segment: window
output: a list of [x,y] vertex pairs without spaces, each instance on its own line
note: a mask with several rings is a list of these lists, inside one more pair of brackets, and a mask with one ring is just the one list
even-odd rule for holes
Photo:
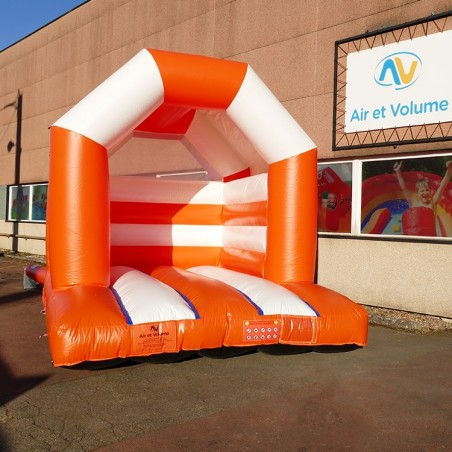
[[8,187],[8,213],[7,218],[9,221],[34,222],[45,222],[46,218],[47,192],[48,184],[31,184],[29,185],[16,185]]
[[319,234],[328,233],[356,236],[376,236],[422,238],[426,237],[441,240],[452,239],[452,155],[437,155],[435,156],[356,160],[352,162],[320,162],[318,166]]
[[318,164],[318,223],[319,231],[324,232],[334,232],[351,233],[352,193],[352,162],[324,164]]

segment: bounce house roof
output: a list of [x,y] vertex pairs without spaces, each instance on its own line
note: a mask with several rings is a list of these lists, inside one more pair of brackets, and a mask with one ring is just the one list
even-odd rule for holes
[[76,132],[100,144],[112,155],[126,142],[131,149],[137,145],[136,140],[143,138],[174,140],[180,141],[209,173],[212,179],[223,179],[246,172],[254,174],[266,171],[268,164],[314,148],[314,144],[251,68],[248,64],[195,55],[181,54],[149,49],[142,51],[96,88],[53,125]]

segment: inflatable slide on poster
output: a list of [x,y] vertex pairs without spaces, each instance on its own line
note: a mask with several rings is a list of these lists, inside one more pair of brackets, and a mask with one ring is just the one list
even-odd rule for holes
[[[423,207],[409,207],[408,202],[405,198],[395,174],[383,174],[381,175],[373,176],[363,181],[362,190],[362,232],[372,234],[383,234],[436,237],[452,237],[452,189],[446,189],[437,207],[436,216],[431,208]],[[429,180],[435,192],[441,183],[442,177],[438,175],[423,171],[409,171],[402,173],[409,191],[416,192],[416,182],[423,178]]]
[[[47,266],[27,268],[27,275],[42,283],[50,351],[55,366],[73,366],[81,363],[114,362],[124,359],[161,362],[176,361],[194,353],[217,358],[255,349],[272,352],[302,350],[325,346],[365,346],[369,321],[365,310],[344,296],[314,283],[317,231],[317,158],[315,145],[247,63],[155,50],[143,50],[52,125],[47,220]],[[132,136],[180,140],[209,172],[210,181],[177,181],[138,176],[109,177],[108,153]],[[245,151],[230,144],[232,135],[239,137]]]

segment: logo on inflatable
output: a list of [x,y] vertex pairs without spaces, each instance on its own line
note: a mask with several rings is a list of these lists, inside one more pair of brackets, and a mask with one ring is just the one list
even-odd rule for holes
[[407,88],[416,82],[421,73],[422,67],[422,62],[419,56],[411,52],[397,52],[383,58],[377,65],[374,74],[374,79],[377,84],[386,87],[391,87],[397,90],[401,90]]

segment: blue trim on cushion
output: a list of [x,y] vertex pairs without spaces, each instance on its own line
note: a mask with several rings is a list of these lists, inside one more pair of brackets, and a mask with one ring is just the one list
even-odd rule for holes
[[314,308],[311,304],[300,297],[299,297],[301,301],[302,301],[312,309],[316,315],[316,317],[321,317],[320,313]]
[[[240,290],[236,288],[235,289],[254,307],[255,307],[258,312],[259,315],[264,315],[264,314],[261,308],[246,294]],[[232,287],[231,285],[230,287]]]
[[199,319],[201,318],[197,310],[194,305],[184,294],[177,290],[173,288],[185,301],[189,306],[195,315],[195,319]]
[[110,288],[118,303],[126,319],[126,323],[129,325],[133,325],[133,322],[129,314],[122,301],[120,296],[116,290],[111,286]]

